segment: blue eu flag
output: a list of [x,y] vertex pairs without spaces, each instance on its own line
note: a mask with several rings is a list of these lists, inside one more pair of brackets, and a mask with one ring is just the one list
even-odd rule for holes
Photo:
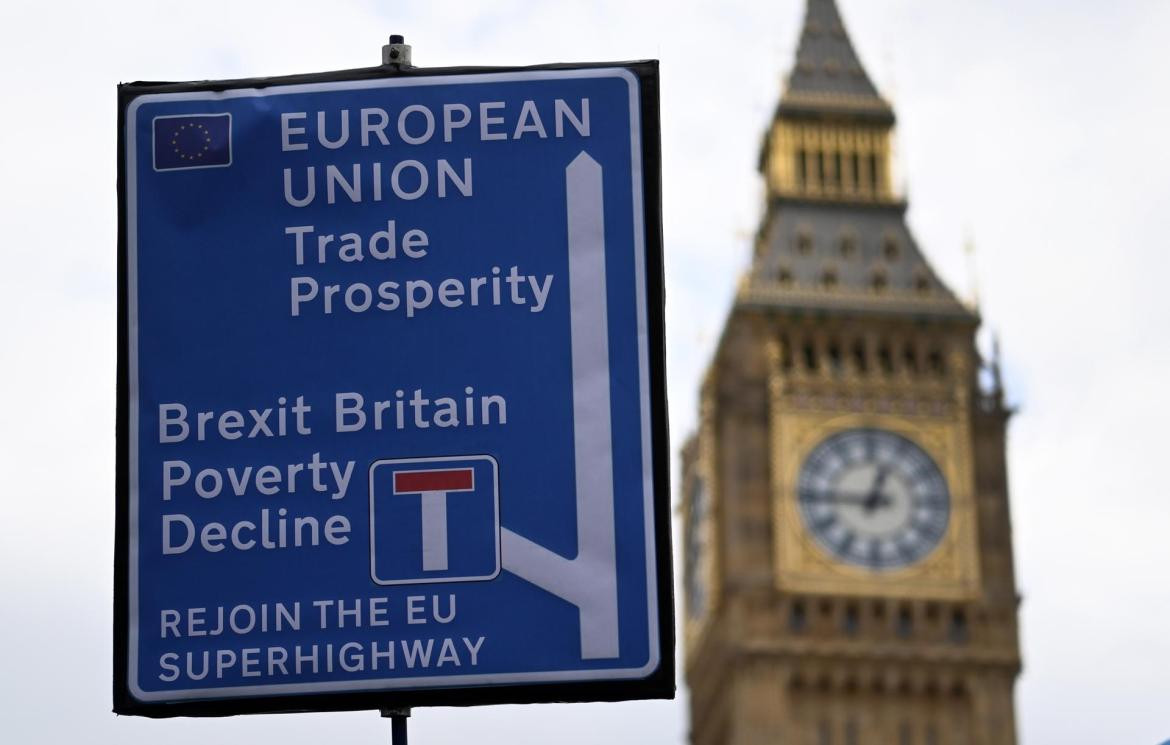
[[231,136],[231,114],[164,116],[154,117],[153,124],[154,167],[157,171],[229,166],[232,159]]

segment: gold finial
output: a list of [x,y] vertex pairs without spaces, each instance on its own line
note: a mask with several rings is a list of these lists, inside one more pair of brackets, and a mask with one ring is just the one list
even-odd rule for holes
[[1000,341],[998,332],[993,330],[991,340],[991,358],[988,364],[988,368],[991,376],[992,392],[997,403],[1002,406],[1004,399],[1004,391],[1001,367],[1001,360]]
[[971,231],[968,227],[964,241],[964,252],[967,258],[968,280],[968,290],[970,294],[970,301],[972,306],[977,310],[980,304],[975,240]]

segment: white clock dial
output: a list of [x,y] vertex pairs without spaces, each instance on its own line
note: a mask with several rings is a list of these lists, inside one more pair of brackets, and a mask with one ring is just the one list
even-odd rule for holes
[[834,434],[815,447],[802,465],[798,479],[797,496],[805,525],[821,546],[841,561],[878,570],[902,568],[920,561],[938,546],[946,532],[950,514],[950,497],[946,481],[936,464],[923,449],[905,437],[879,429],[852,429]]

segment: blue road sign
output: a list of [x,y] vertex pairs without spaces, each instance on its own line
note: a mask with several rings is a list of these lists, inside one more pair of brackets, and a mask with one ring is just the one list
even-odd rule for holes
[[655,534],[667,487],[655,478],[654,452],[667,445],[652,423],[652,320],[647,261],[641,79],[623,67],[338,80],[154,92],[147,86],[125,101],[123,143],[126,476],[122,523],[125,537],[124,678],[133,706],[211,700],[645,680],[659,670],[664,655],[662,571],[668,537]]

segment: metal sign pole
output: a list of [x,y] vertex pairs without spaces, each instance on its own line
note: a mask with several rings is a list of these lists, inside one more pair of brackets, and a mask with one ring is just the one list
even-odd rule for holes
[[391,719],[391,745],[408,745],[407,719],[411,716],[411,708],[405,708],[385,709],[381,710],[381,717]]
[[[395,34],[388,37],[389,44],[382,46],[382,64],[400,69],[412,67],[411,60],[411,47],[405,43],[404,36]],[[382,717],[391,719],[391,745],[408,745],[408,733],[407,720],[410,715],[410,708],[381,709]]]

